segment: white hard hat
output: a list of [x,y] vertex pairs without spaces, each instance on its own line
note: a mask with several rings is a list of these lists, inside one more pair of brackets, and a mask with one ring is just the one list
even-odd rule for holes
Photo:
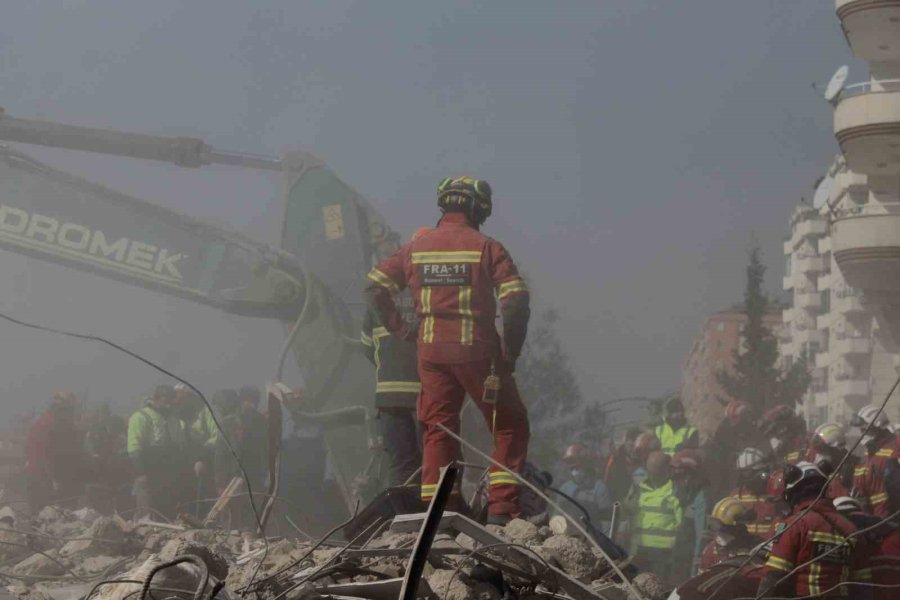
[[845,429],[841,424],[830,422],[832,423],[825,423],[816,428],[814,435],[814,440],[823,444],[831,448],[842,448],[846,443]]
[[842,496],[834,499],[833,504],[836,510],[852,512],[862,510],[862,506],[858,499],[848,496]]
[[863,428],[871,426],[878,428],[886,428],[889,424],[888,418],[884,413],[881,406],[870,404],[859,410],[852,424],[856,427]]
[[751,447],[747,447],[738,455],[737,464],[737,469],[742,470],[759,468],[765,465],[766,457],[761,450]]

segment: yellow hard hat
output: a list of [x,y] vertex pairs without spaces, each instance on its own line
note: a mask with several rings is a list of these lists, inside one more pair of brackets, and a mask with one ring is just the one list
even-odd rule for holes
[[734,497],[726,497],[719,501],[713,509],[710,518],[717,521],[722,525],[729,526],[733,526],[746,522],[749,511],[740,500]]

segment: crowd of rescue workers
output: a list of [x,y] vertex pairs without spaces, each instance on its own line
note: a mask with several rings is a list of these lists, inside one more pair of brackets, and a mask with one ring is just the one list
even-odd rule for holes
[[[414,487],[423,508],[434,497],[443,468],[460,458],[461,448],[451,432],[460,430],[460,414],[468,397],[482,414],[493,437],[493,462],[484,478],[486,503],[481,520],[500,527],[520,517],[543,525],[549,517],[544,504],[532,511],[520,484],[523,476],[559,494],[585,524],[639,567],[674,585],[734,560],[768,597],[837,597],[896,598],[900,580],[900,439],[880,405],[865,406],[847,423],[825,423],[808,433],[804,419],[787,405],[761,409],[736,400],[729,403],[717,432],[702,442],[679,397],[668,398],[657,422],[626,430],[603,456],[577,443],[567,448],[554,468],[564,481],[558,487],[526,463],[530,427],[514,376],[530,316],[528,288],[506,249],[479,229],[493,208],[491,187],[484,181],[463,177],[443,180],[437,190],[442,216],[435,228],[422,228],[370,271],[365,294],[369,304],[358,346],[375,366],[374,404],[386,468],[383,486]],[[212,400],[221,431],[204,401],[183,385],[161,385],[127,421],[104,407],[85,413],[73,393],[57,393],[47,411],[31,422],[27,442],[28,500],[34,512],[46,505],[86,502],[100,510],[168,518],[184,512],[201,515],[240,472],[224,440],[230,440],[255,491],[265,489],[268,475],[268,424],[260,408],[260,390],[254,386],[216,392]],[[303,393],[285,388],[280,494],[299,522],[334,522],[334,492],[322,424],[303,419]],[[451,495],[447,509],[471,513],[458,490]],[[252,528],[252,514],[237,512],[238,526]]]

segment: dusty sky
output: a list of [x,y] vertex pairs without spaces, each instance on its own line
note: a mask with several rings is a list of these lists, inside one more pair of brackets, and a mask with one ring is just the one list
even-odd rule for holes
[[[740,299],[747,248],[758,239],[769,265],[768,288],[779,290],[782,271],[781,245],[791,207],[805,194],[836,152],[829,107],[817,92],[840,64],[851,63],[851,81],[866,77],[844,42],[832,3],[822,0],[687,1],[457,2],[299,2],[72,0],[8,3],[0,23],[0,105],[13,115],[163,134],[200,136],[217,148],[274,154],[294,146],[315,151],[405,234],[436,219],[433,188],[447,174],[470,173],[489,180],[495,191],[495,214],[485,230],[505,243],[533,282],[538,304],[561,309],[560,329],[588,398],[656,394],[678,387],[681,363],[706,314]],[[208,390],[266,380],[272,375],[283,335],[278,324],[223,316],[214,311],[2,252],[0,308],[17,316],[111,337],[176,369]],[[282,207],[277,176],[217,168],[195,170],[20,146],[41,160],[172,208],[237,229],[262,241],[277,243]],[[53,389],[67,387],[125,405],[160,380],[155,374],[108,350],[0,325],[0,415],[42,406]]]

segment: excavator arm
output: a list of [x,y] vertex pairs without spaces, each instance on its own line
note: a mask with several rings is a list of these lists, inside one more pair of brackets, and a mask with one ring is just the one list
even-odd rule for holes
[[[310,411],[336,412],[371,401],[372,368],[352,346],[364,308],[360,300],[365,275],[373,262],[397,248],[397,238],[368,202],[338,178],[320,159],[306,152],[289,153],[279,158],[217,151],[198,138],[176,138],[73,126],[45,121],[14,118],[0,111],[0,140],[167,162],[191,168],[220,164],[281,172],[283,176],[285,213],[280,250],[45,165],[9,146],[0,146],[0,247],[158,292],[178,296],[237,315],[282,320],[288,335],[283,352],[291,351],[304,378],[305,393]],[[331,466],[348,502],[353,479],[371,458],[364,436],[330,431],[326,436],[333,460]]]

